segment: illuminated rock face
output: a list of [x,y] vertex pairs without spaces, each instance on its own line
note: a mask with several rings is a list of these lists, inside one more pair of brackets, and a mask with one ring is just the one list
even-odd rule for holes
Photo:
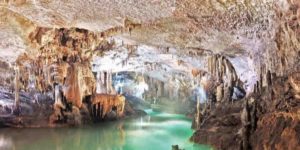
[[95,81],[94,76],[89,68],[89,66],[74,63],[69,69],[68,76],[65,81],[63,92],[63,94],[65,97],[67,102],[72,104],[81,109],[83,98],[87,96],[91,96],[94,93],[95,89]]
[[125,105],[125,97],[121,95],[117,95],[101,94],[94,94],[92,98],[92,116],[93,116],[95,120],[102,119],[104,119],[104,117],[108,117],[106,115],[113,110],[115,111],[117,117],[119,117],[123,116]]
[[289,77],[289,82],[291,86],[293,89],[293,91],[295,98],[300,99],[300,73],[298,72],[297,72],[293,74]]

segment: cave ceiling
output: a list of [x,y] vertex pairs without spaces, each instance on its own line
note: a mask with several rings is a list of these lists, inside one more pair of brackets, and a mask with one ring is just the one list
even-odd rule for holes
[[[276,34],[280,26],[278,14],[279,9],[283,13],[289,11],[292,5],[296,7],[300,6],[299,1],[293,0],[180,0],[71,0],[0,0],[0,59],[8,62],[13,63],[19,54],[26,52],[31,56],[36,55],[38,47],[28,39],[30,33],[40,27],[51,29],[58,28],[79,28],[88,30],[95,33],[107,32],[107,39],[116,41],[116,46],[105,54],[94,58],[93,67],[94,71],[105,70],[110,70],[114,72],[125,71],[135,71],[148,74],[163,80],[168,80],[175,75],[190,74],[192,69],[207,70],[207,57],[213,54],[221,54],[227,57],[231,61],[242,81],[246,82],[252,86],[257,79],[255,65],[260,64],[271,49],[277,49],[276,40]],[[300,17],[300,9],[296,9],[296,17]],[[135,55],[130,54],[132,46],[135,50]],[[126,66],[121,64],[127,62]]]

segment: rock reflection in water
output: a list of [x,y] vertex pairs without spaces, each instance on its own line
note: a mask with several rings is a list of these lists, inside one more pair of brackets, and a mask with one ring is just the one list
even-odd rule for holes
[[141,118],[132,119],[128,119],[120,121],[101,123],[86,127],[74,128],[55,128],[51,129],[47,128],[41,129],[0,129],[0,143],[5,143],[9,146],[8,149],[17,150],[167,150],[172,148],[171,145],[178,145],[186,150],[207,150],[211,148],[203,145],[195,145],[188,140],[191,136],[193,132],[191,129],[191,120],[186,118],[184,115],[179,115],[164,113],[158,113],[150,111],[147,111],[148,115]]
[[123,129],[123,122],[119,122],[117,123],[99,124],[96,126],[92,126],[79,128],[75,128],[45,129],[0,129],[0,150],[41,150],[41,148],[44,150],[70,150],[68,149],[77,150],[82,150],[86,149],[97,150],[122,150],[122,148],[125,143],[125,132]]

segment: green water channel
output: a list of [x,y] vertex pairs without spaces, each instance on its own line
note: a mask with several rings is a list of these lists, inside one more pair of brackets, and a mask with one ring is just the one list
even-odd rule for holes
[[179,145],[179,147],[188,150],[210,150],[209,146],[201,145],[196,145],[188,141],[193,132],[191,128],[191,120],[182,115],[164,113],[160,112],[154,112],[151,110],[147,110],[148,115],[146,116],[134,119],[128,119],[120,121],[101,123],[91,126],[76,128],[55,128],[51,129],[47,128],[37,129],[0,129],[0,150],[77,150],[171,150],[173,145]]

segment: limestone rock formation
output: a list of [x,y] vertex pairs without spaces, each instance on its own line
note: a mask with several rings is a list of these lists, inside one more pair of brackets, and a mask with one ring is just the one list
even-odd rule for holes
[[291,86],[293,89],[294,97],[298,99],[300,99],[300,73],[296,73],[292,74],[289,78],[289,82]]
[[92,115],[96,120],[98,119],[102,119],[112,111],[115,111],[117,117],[120,117],[124,115],[125,101],[125,97],[121,95],[115,95],[101,94],[97,94],[92,96]]
[[71,65],[68,72],[68,76],[66,77],[63,89],[63,94],[66,99],[67,103],[71,103],[75,106],[79,108],[81,108],[83,99],[87,96],[92,96],[95,91],[96,85],[94,76],[88,66],[89,65],[84,65],[76,63]]
[[238,88],[243,90],[244,86],[243,87],[243,83],[238,77],[236,71],[233,65],[232,64],[226,57],[218,55],[213,55],[215,56],[210,57],[208,61],[208,70],[211,74],[215,81],[217,81],[219,85],[217,85],[216,92],[217,103],[218,102],[227,101],[232,101],[233,97],[232,99],[235,90],[233,90]]
[[[197,108],[197,130],[192,138],[193,142],[210,144],[220,149],[299,149],[299,137],[298,133],[300,88],[299,83],[300,55],[300,5],[299,0],[168,0],[161,1],[155,0],[93,0],[86,1],[82,0],[65,1],[53,0],[1,0],[0,6],[0,88],[10,99],[14,99],[17,106],[20,99],[20,108],[26,104],[35,105],[31,103],[22,101],[27,93],[56,100],[40,103],[38,99],[33,98],[37,105],[47,105],[45,113],[49,116],[49,110],[54,114],[50,117],[51,122],[71,120],[78,123],[83,112],[90,109],[88,105],[93,105],[93,114],[98,118],[102,118],[106,115],[113,116],[122,116],[127,101],[114,90],[112,79],[113,75],[120,72],[132,72],[142,76],[145,81],[139,97],[154,103],[173,103],[179,107],[190,103],[193,107],[188,106],[191,112],[195,114]],[[7,104],[3,108],[4,112],[10,112],[11,103]],[[146,91],[145,84],[149,85]],[[10,92],[16,95],[11,97]],[[52,110],[48,107],[53,105]]]

